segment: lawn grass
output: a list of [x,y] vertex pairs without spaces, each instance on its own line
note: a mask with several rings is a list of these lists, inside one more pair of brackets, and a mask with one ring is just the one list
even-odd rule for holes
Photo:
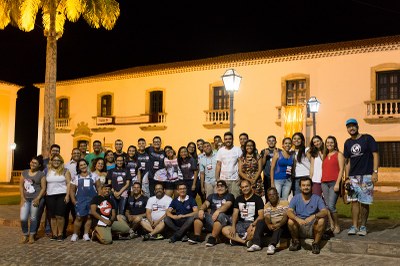
[[0,196],[0,205],[16,205],[20,204],[20,197],[19,195],[15,195],[13,196]]
[[[396,200],[377,200],[370,206],[369,219],[379,219],[396,220],[400,220],[400,201]],[[351,204],[344,204],[340,197],[336,205],[339,217],[344,218],[351,218]]]

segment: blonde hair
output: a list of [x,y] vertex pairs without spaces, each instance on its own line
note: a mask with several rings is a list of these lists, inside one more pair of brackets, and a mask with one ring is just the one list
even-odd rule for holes
[[[50,159],[48,166],[48,170],[54,170],[57,176],[58,175],[63,175],[64,173],[64,160],[61,155],[57,154],[54,154]],[[57,167],[59,168],[53,168],[52,162],[57,156],[60,160],[61,161],[59,166]]]

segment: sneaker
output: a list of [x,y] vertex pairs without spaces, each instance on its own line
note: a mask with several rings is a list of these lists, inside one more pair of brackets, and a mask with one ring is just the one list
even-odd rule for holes
[[175,243],[177,240],[173,235],[169,240],[169,243]]
[[319,254],[320,252],[320,247],[318,243],[312,243],[312,253],[315,254]]
[[255,244],[252,245],[248,248],[247,249],[248,252],[260,251],[261,249],[261,247]]
[[230,239],[229,242],[230,246],[238,246],[239,244],[235,241]]
[[138,234],[134,231],[131,229],[130,228],[129,235],[130,239],[134,239],[134,238],[138,237]]
[[78,240],[78,235],[77,234],[73,234],[71,237],[70,241],[75,242]]
[[201,243],[200,236],[195,236],[193,237],[188,239],[189,244],[197,244]]
[[301,249],[301,246],[299,241],[297,240],[292,240],[292,242],[289,248],[290,251],[297,251]]
[[270,244],[267,248],[267,254],[269,255],[273,255],[275,252],[275,248],[276,250],[275,246]]
[[366,226],[361,226],[358,232],[357,231],[357,235],[362,236],[366,236],[367,234],[367,230]]
[[63,236],[58,236],[57,239],[58,243],[59,242],[65,241],[64,240]]
[[147,241],[151,239],[152,236],[149,234],[145,234],[143,237],[143,241]]
[[24,235],[21,239],[20,243],[23,244],[27,243],[29,241],[28,236]]
[[51,236],[50,239],[52,241],[56,241],[57,240],[57,236]]
[[184,242],[188,242],[189,239],[187,235],[186,235],[182,237],[181,241]]
[[211,247],[216,245],[216,238],[212,236],[209,236],[209,237],[206,243],[206,247]]
[[88,234],[84,234],[83,236],[83,240],[86,241],[90,241],[90,238]]
[[163,240],[164,238],[165,237],[161,234],[157,234],[154,236],[150,236],[150,240]]
[[358,231],[359,230],[355,227],[353,226],[352,225],[348,231],[348,235],[356,235]]
[[248,249],[249,248],[253,245],[253,241],[252,240],[249,240],[245,241],[245,245]]

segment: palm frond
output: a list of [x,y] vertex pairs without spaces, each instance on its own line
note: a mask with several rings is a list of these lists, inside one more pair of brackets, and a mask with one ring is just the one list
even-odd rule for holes
[[78,20],[82,13],[83,9],[82,0],[62,0],[65,1],[65,13],[69,21],[75,22]]
[[103,0],[87,0],[82,3],[84,3],[83,8],[83,16],[86,21],[91,27],[96,28],[100,28],[101,22],[101,15],[102,15],[100,2]]
[[10,15],[10,11],[11,5],[10,0],[0,0],[0,28],[1,30],[5,28],[11,21]]
[[42,6],[42,1],[40,0],[26,0],[21,2],[20,8],[21,14],[19,23],[20,29],[27,32],[32,30],[34,27],[34,25],[38,11]]
[[104,28],[108,30],[111,30],[114,26],[120,14],[119,4],[117,1],[113,0],[102,0],[102,6],[101,23]]
[[[55,23],[56,28],[57,38],[61,37],[64,31],[64,28],[66,17],[63,11],[63,7],[62,5],[58,5],[56,12],[56,25]],[[45,5],[42,9],[42,17],[44,30],[46,37],[50,29],[50,11],[49,7]]]

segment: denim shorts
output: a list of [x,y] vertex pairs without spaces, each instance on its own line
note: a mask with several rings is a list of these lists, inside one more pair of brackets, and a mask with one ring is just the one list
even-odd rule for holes
[[355,176],[349,176],[351,187],[352,185],[353,191],[348,194],[348,201],[357,201],[363,204],[367,204],[369,205],[373,203],[373,195],[374,185],[372,181],[372,176],[370,175],[359,175]]
[[[217,218],[217,220],[222,226],[223,227],[231,224],[231,216],[228,215],[224,213],[220,213]],[[204,226],[207,230],[211,232],[214,224],[214,222],[212,218],[212,215],[208,213],[204,213]]]
[[239,237],[243,238],[247,233],[247,230],[252,223],[253,222],[245,221],[238,221],[236,225],[236,232],[238,233]]

